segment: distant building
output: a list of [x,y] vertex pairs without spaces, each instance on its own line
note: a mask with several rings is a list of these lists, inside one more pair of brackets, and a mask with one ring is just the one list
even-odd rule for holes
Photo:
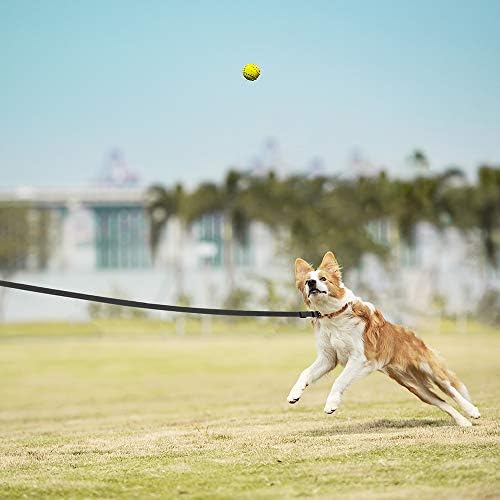
[[[66,289],[154,302],[175,303],[182,299],[198,306],[221,307],[226,303],[231,287],[229,283],[252,292],[251,305],[267,309],[265,283],[270,280],[278,284],[283,301],[282,307],[298,307],[300,302],[294,288],[292,263],[279,252],[277,239],[269,228],[259,223],[251,223],[244,243],[234,242],[230,248],[227,244],[227,227],[221,214],[204,215],[187,229],[175,218],[170,219],[162,235],[154,262],[149,243],[149,223],[146,211],[144,190],[137,187],[96,186],[78,189],[20,189],[0,193],[0,203],[23,202],[28,204],[32,213],[31,224],[38,226],[37,209],[48,215],[49,248],[41,254],[43,258],[30,258],[28,252],[17,268],[14,280]],[[440,308],[448,313],[471,312],[487,287],[499,287],[499,273],[482,265],[477,257],[478,241],[464,239],[457,231],[451,229],[442,233],[425,224],[418,226],[414,245],[404,244],[390,219],[371,223],[367,228],[375,241],[388,247],[392,257],[385,263],[369,255],[365,256],[360,266],[345,277],[346,283],[362,297],[376,301],[392,319],[404,321],[409,314],[432,313]],[[77,301],[11,291],[6,294],[5,320],[56,319],[86,319],[89,304]]]
[[[149,242],[149,225],[143,189],[126,187],[94,187],[78,189],[21,189],[0,193],[0,202],[27,202],[32,214],[42,211],[50,214],[50,255],[43,264],[27,259],[20,264],[15,275],[15,280],[99,294],[115,294],[130,298],[163,302],[173,302],[181,292],[194,303],[220,305],[227,294],[227,287],[223,285],[228,273],[223,232],[223,218],[221,214],[205,215],[184,232],[176,219],[172,217],[164,231],[154,263]],[[12,292],[7,296],[6,319],[17,320],[36,318],[85,318],[86,304],[61,300]],[[246,244],[234,243],[230,272],[240,275],[273,260],[273,243],[268,230],[255,224],[250,230],[252,236]],[[200,285],[199,276],[204,278],[205,287]]]

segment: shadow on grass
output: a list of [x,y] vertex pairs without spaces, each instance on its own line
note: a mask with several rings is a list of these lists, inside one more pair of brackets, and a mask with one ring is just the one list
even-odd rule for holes
[[318,429],[304,432],[304,436],[325,436],[339,434],[354,434],[371,432],[379,430],[392,429],[426,428],[431,427],[443,427],[451,425],[453,424],[445,420],[431,419],[412,419],[404,420],[382,419],[377,421],[355,424],[348,424],[340,426],[336,426],[329,429]]

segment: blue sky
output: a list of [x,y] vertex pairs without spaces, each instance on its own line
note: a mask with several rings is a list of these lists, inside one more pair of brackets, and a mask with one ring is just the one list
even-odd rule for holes
[[[144,183],[180,181],[191,184],[203,179],[220,179],[228,166],[249,166],[269,136],[279,143],[279,157],[284,169],[303,169],[315,156],[323,159],[327,172],[347,173],[352,152],[357,150],[372,163],[402,174],[409,168],[404,159],[415,147],[425,150],[435,170],[456,163],[472,173],[480,162],[500,163],[500,1],[312,1],[125,1],[43,1],[1,0],[0,5],[0,163],[2,188],[24,185],[83,185],[96,176],[109,149],[119,147],[131,166],[141,171]],[[241,77],[241,67],[251,61],[263,69],[260,79],[250,84]]]

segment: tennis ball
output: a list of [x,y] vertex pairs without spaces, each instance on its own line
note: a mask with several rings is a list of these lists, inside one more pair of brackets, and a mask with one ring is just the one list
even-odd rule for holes
[[242,72],[244,77],[248,80],[252,81],[256,80],[259,76],[260,74],[260,70],[258,66],[254,64],[246,64],[243,68]]

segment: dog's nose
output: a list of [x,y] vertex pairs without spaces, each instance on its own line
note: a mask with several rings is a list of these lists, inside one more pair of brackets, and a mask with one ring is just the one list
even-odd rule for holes
[[316,287],[316,280],[314,279],[310,279],[306,281],[306,283],[310,289]]

